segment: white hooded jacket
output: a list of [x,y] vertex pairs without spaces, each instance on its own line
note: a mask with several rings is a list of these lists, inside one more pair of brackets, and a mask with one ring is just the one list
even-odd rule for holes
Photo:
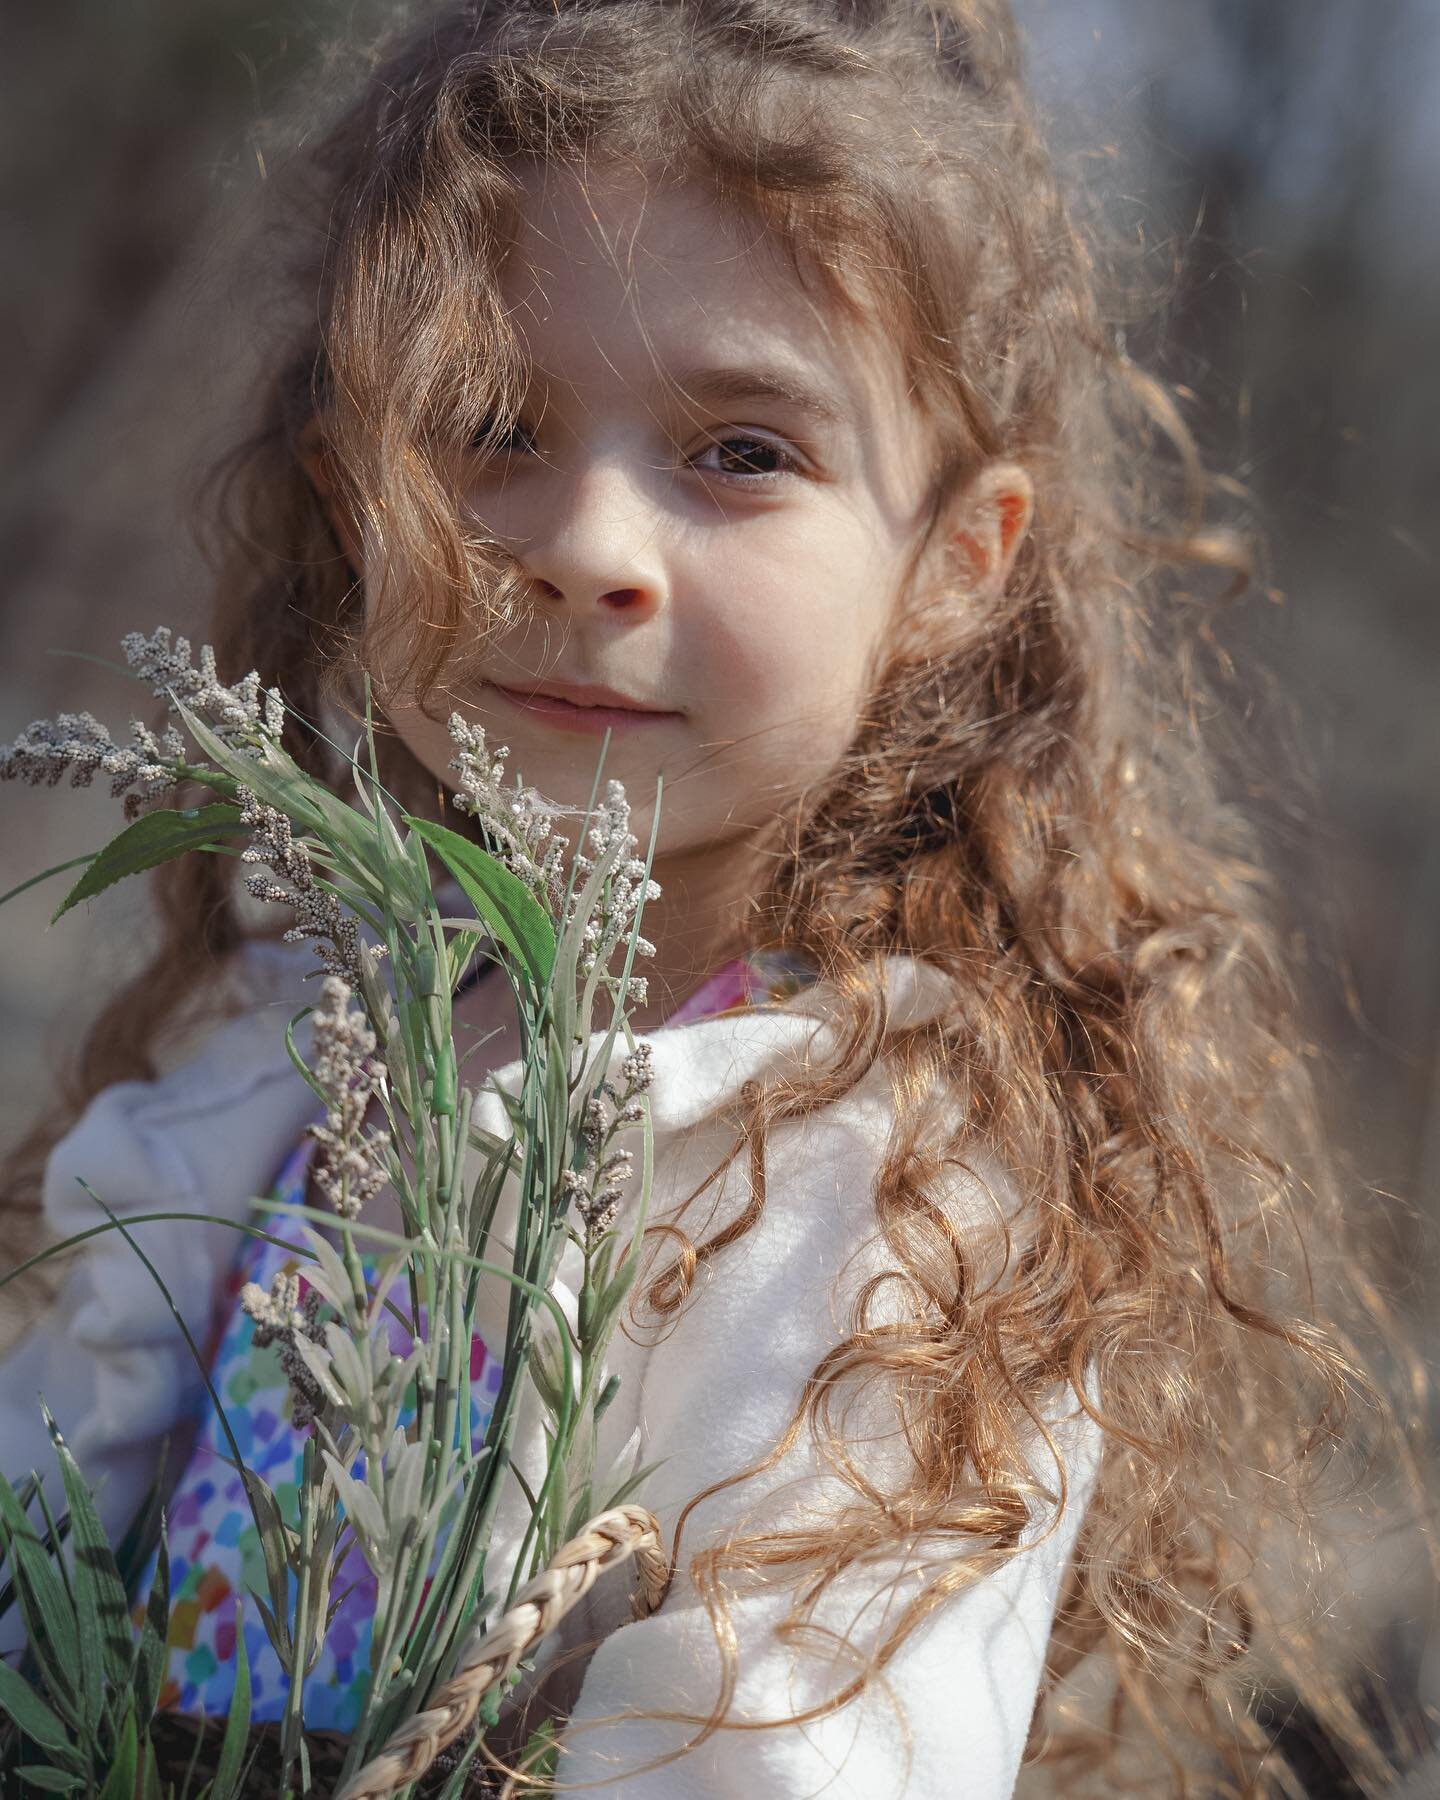
[[[547,1690],[570,1705],[558,1778],[607,1800],[751,1800],[760,1795],[891,1800],[1002,1800],[1012,1792],[1036,1697],[1058,1589],[1098,1464],[1098,1432],[1069,1395],[1057,1397],[1051,1423],[1069,1500],[1031,1520],[1021,1553],[938,1609],[908,1637],[876,1688],[824,1718],[765,1730],[723,1728],[674,1761],[645,1773],[640,1766],[687,1743],[697,1724],[613,1715],[667,1709],[709,1715],[722,1668],[708,1614],[685,1571],[692,1553],[733,1533],[820,1519],[856,1496],[820,1458],[806,1429],[779,1464],[698,1504],[684,1525],[679,1568],[657,1613],[630,1622],[626,1576],[608,1574],[542,1647],[540,1671],[567,1649],[599,1643]],[[608,1360],[621,1385],[600,1426],[600,1465],[662,1462],[634,1498],[656,1514],[666,1550],[689,1497],[769,1453],[825,1352],[848,1335],[847,1305],[863,1283],[892,1264],[875,1234],[872,1188],[893,1115],[889,1076],[879,1064],[841,1101],[769,1134],[765,1206],[755,1226],[711,1263],[666,1333],[617,1331]],[[266,944],[249,952],[254,1005],[155,1082],[122,1082],[100,1093],[50,1155],[43,1192],[47,1224],[64,1237],[104,1220],[82,1179],[122,1218],[163,1209],[196,1221],[133,1228],[202,1348],[211,1337],[217,1298],[244,1240],[236,1230],[317,1107],[284,1048],[284,1024],[312,994],[313,951]],[[54,1303],[0,1366],[0,1461],[12,1480],[52,1460],[38,1405],[42,1392],[92,1484],[107,1528],[118,1537],[153,1479],[162,1441],[197,1412],[204,1391],[182,1331],[132,1248],[114,1231],[91,1241]],[[830,1033],[813,995],[652,1031],[653,1223],[691,1193],[731,1148],[732,1130],[715,1116],[748,1080],[778,1076],[807,1056],[823,1060]],[[794,1597],[784,1586],[743,1583],[727,1596],[739,1656],[731,1722],[785,1717],[823,1700],[855,1672],[774,1636]],[[828,1591],[812,1616],[863,1654],[887,1634],[907,1600],[951,1549],[926,1551],[927,1562],[867,1559]],[[908,1452],[893,1419],[875,1398],[846,1416],[848,1452],[881,1487],[901,1477]],[[1002,1172],[976,1166],[945,1197],[964,1228],[983,1234],[1014,1202]],[[894,1021],[927,1018],[939,1003],[939,978],[917,960],[891,957],[883,967]],[[749,1195],[745,1152],[685,1217],[692,1238],[734,1215]],[[512,1455],[531,1484],[546,1466],[542,1407],[528,1382]],[[513,1481],[497,1512],[490,1569],[509,1571],[529,1512]],[[567,1245],[554,1290],[573,1321],[582,1261]],[[481,1094],[474,1123],[500,1136],[510,1131],[498,1092]],[[1058,1493],[1062,1473],[1037,1450],[1036,1479]],[[494,1072],[493,1086],[518,1092],[519,1062]],[[482,1300],[476,1325],[488,1342],[503,1341]],[[0,1650],[17,1647],[12,1615]]]

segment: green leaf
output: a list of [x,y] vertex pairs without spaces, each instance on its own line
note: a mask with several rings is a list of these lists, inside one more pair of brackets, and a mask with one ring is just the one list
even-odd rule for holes
[[256,1589],[249,1589],[250,1596],[254,1600],[270,1643],[283,1667],[288,1667],[293,1651],[288,1628]]
[[147,1735],[143,1749],[138,1789],[137,1800],[164,1800],[160,1783],[158,1757]]
[[68,1512],[59,1522],[55,1518],[43,1485],[37,1482],[34,1497],[44,1519],[46,1528],[46,1543],[52,1562],[60,1577],[73,1611],[74,1595],[69,1570],[60,1552],[61,1545],[69,1537],[70,1523]]
[[591,1344],[607,1342],[610,1334],[612,1322],[632,1287],[638,1270],[639,1254],[630,1254],[625,1260],[616,1274],[595,1296],[590,1317]]
[[233,776],[223,771],[193,764],[187,766],[183,780],[207,787],[229,800],[235,800],[240,784]]
[[87,1483],[47,1406],[41,1409],[55,1449],[69,1505],[74,1562],[75,1607],[80,1636],[82,1668],[88,1673],[94,1667],[100,1678],[97,1684],[103,1705],[104,1683],[117,1692],[127,1686],[134,1654],[127,1595]]
[[406,824],[440,857],[494,936],[522,962],[537,992],[543,992],[549,981],[556,954],[555,933],[549,915],[519,877],[465,837],[442,825],[406,814]]
[[[295,1533],[285,1525],[276,1497],[261,1475],[242,1464],[233,1464],[242,1480],[256,1525],[266,1569],[269,1596],[277,1621],[289,1619],[289,1554],[292,1539],[298,1543]],[[288,1653],[277,1645],[277,1652],[288,1667]]]
[[262,754],[258,749],[242,749],[225,741],[187,706],[176,701],[176,712],[213,767],[257,796],[262,803],[274,806],[306,829],[321,817],[314,790],[320,786],[302,772],[289,755],[276,745]]
[[[178,1793],[172,1780],[169,1785],[166,1800],[191,1800],[192,1788],[207,1739],[207,1718],[202,1701],[197,1706],[197,1716],[194,1726],[192,1748]],[[148,1785],[143,1790],[142,1800],[160,1800],[158,1776],[155,1770],[147,1769],[142,1773],[145,1779],[154,1779],[155,1789],[153,1796]],[[209,1783],[197,1791],[201,1800],[205,1800],[209,1790]]]
[[99,1800],[134,1800],[138,1762],[138,1741],[135,1716],[133,1706],[127,1713],[111,1766],[99,1795]]
[[535,1780],[554,1777],[557,1771],[558,1747],[554,1719],[547,1719],[530,1735],[517,1765]]
[[383,878],[377,868],[375,833],[361,810],[340,799],[329,787],[301,769],[290,756],[272,741],[250,753],[229,745],[183,704],[177,704],[177,713],[211,762],[266,803],[285,814],[299,831],[315,836],[331,858],[340,863],[347,881],[361,894],[378,901],[388,888],[398,911],[413,918],[422,900],[404,863],[386,865]]
[[155,1571],[147,1601],[146,1614],[135,1649],[131,1682],[136,1712],[142,1725],[147,1726],[154,1713],[168,1660],[167,1645],[169,1619],[170,1579],[167,1541],[162,1523],[160,1539],[157,1550]]
[[163,1501],[170,1485],[166,1478],[169,1438],[162,1440],[155,1464],[156,1473],[141,1503],[115,1550],[115,1562],[127,1594],[131,1593],[159,1540],[163,1522]]
[[70,1793],[84,1788],[85,1782],[82,1776],[43,1766],[27,1766],[18,1768],[14,1772],[15,1776],[32,1787],[41,1791],[55,1793]]
[[236,1673],[234,1691],[211,1792],[211,1800],[230,1800],[241,1793],[242,1771],[250,1728],[251,1700],[251,1681],[243,1625],[243,1609],[237,1600],[235,1628]]
[[64,1724],[51,1710],[26,1680],[7,1663],[0,1661],[0,1706],[24,1735],[47,1752],[67,1760],[75,1756],[71,1737]]
[[596,1510],[607,1510],[620,1505],[646,1481],[669,1458],[662,1458],[636,1470],[632,1475],[604,1499],[604,1505]]
[[555,1333],[541,1326],[536,1329],[525,1367],[545,1406],[548,1414],[553,1418],[558,1417],[563,1405],[563,1368]]
[[84,876],[74,885],[51,919],[52,924],[81,901],[91,898],[122,879],[160,865],[194,849],[215,848],[215,840],[240,830],[238,808],[228,803],[217,803],[196,809],[166,809],[143,815],[91,858]]
[[287,1024],[285,1036],[286,1049],[293,1066],[328,1110],[331,1103],[330,1096],[301,1055],[294,1037],[295,1027],[317,1010],[312,1004],[299,1010]]
[[80,1655],[72,1602],[45,1548],[7,1480],[0,1475],[0,1550],[10,1562],[29,1645],[43,1676],[47,1693],[73,1726],[80,1726],[79,1691],[75,1678]]

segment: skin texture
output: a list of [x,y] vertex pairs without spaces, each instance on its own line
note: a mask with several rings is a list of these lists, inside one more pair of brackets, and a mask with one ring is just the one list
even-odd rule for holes
[[[563,730],[512,705],[489,681],[528,692],[542,681],[603,684],[675,715],[613,734],[604,773],[624,783],[642,855],[650,834],[657,774],[664,783],[654,875],[664,889],[643,920],[658,955],[636,966],[650,980],[650,1002],[634,1018],[646,1030],[686,997],[721,956],[756,878],[764,833],[833,768],[854,733],[885,637],[911,584],[959,574],[979,603],[1000,589],[1030,517],[1030,482],[1014,465],[985,468],[917,566],[928,507],[929,435],[881,326],[827,313],[756,227],[734,226],[696,189],[653,190],[625,172],[537,175],[504,279],[505,296],[533,375],[520,429],[498,455],[469,454],[458,472],[465,505],[513,554],[533,582],[533,605],[489,648],[485,685],[450,694],[437,720],[401,699],[390,721],[419,762],[446,784],[452,749],[443,720],[452,704],[510,750],[507,768],[551,798],[582,807],[592,782],[602,739]],[[824,417],[796,396],[721,387],[697,371],[776,371],[825,398],[836,416]],[[403,604],[338,517],[335,528],[364,572],[367,608]]]

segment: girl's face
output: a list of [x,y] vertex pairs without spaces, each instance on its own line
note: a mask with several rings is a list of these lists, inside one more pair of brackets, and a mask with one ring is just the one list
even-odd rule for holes
[[[656,192],[621,174],[535,176],[503,287],[532,375],[520,429],[497,456],[470,452],[458,472],[465,506],[514,556],[532,584],[521,616],[488,646],[482,682],[445,696],[438,721],[402,702],[388,708],[395,728],[419,761],[443,782],[453,750],[444,723],[452,704],[510,751],[509,772],[554,800],[582,807],[591,789],[606,722],[615,727],[603,774],[624,782],[642,852],[649,838],[657,774],[664,778],[656,874],[664,885],[666,863],[703,884],[708,864],[735,864],[733,844],[786,813],[833,769],[852,736],[926,520],[929,464],[920,415],[907,397],[900,360],[881,332],[823,310],[757,226],[737,228],[697,188]],[[626,713],[525,705],[539,688],[605,688],[647,711]],[[382,603],[367,578],[367,606]]]

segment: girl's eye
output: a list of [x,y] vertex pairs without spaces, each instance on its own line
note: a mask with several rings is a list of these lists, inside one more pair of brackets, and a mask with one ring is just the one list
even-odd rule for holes
[[712,441],[703,454],[718,453],[718,465],[710,465],[712,472],[735,478],[747,479],[756,485],[783,474],[800,472],[800,463],[778,443],[768,439],[746,434],[737,434],[725,439]]

